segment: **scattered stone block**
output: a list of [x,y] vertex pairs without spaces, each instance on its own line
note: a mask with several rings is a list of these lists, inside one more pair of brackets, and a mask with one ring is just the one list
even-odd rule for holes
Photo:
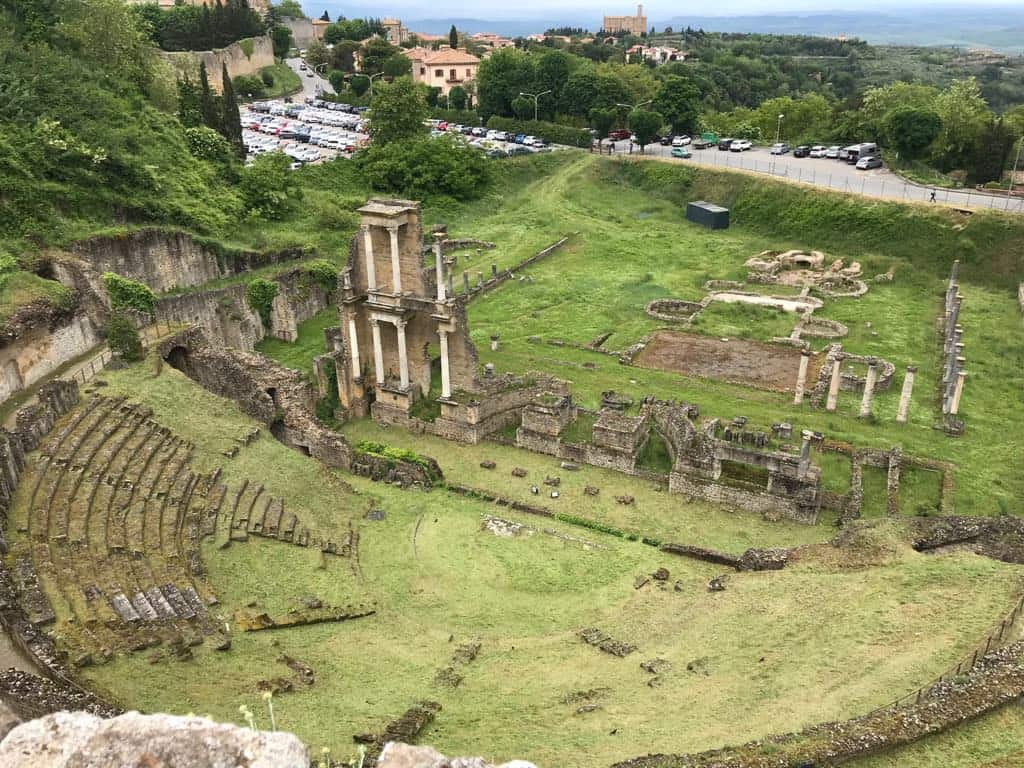
[[496,465],[495,461],[489,460],[485,460],[480,463],[480,467],[486,469],[490,470],[495,469]]
[[599,495],[600,489],[594,486],[587,485],[584,489],[584,495],[594,497]]
[[702,657],[691,661],[687,665],[687,671],[696,674],[701,674],[705,676],[710,676],[710,663],[708,657]]
[[671,662],[665,659],[660,658],[656,658],[645,661],[640,664],[641,669],[646,672],[653,675],[662,675],[670,671],[673,666]]
[[651,581],[650,577],[643,574],[636,577],[634,581],[634,589],[639,590]]
[[626,494],[628,495],[624,495],[616,496],[616,500],[619,504],[626,505],[633,505],[635,501],[634,496]]
[[380,521],[385,520],[386,514],[383,510],[377,509],[372,509],[367,513],[366,518],[370,520],[376,521]]
[[728,578],[727,575],[721,575],[711,579],[708,583],[708,591],[713,592],[725,591]]
[[668,581],[670,577],[670,573],[668,569],[661,567],[652,574],[652,578],[657,581],[664,582]]
[[568,471],[575,471],[579,470],[579,465],[575,463],[566,461],[562,461],[560,465],[561,468]]
[[513,468],[511,473],[513,477],[522,478],[527,477],[527,470],[519,467]]
[[546,476],[543,482],[546,485],[552,487],[558,487],[560,484],[560,477],[554,477]]

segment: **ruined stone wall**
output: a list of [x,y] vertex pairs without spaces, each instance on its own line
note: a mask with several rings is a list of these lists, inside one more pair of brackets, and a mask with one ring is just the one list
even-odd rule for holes
[[260,316],[248,306],[245,297],[246,285],[235,285],[220,289],[162,297],[156,303],[156,321],[200,326],[212,343],[252,352],[256,343],[266,335]]
[[269,335],[290,342],[297,340],[299,324],[311,318],[330,305],[331,293],[318,283],[302,268],[297,268],[274,278],[279,287],[279,292],[273,302]]
[[[107,271],[144,283],[157,293],[202,285],[212,280],[248,271],[255,268],[298,258],[303,255],[301,249],[294,248],[262,253],[245,251],[217,252],[195,241],[192,236],[185,232],[147,228],[110,236],[98,236],[79,241],[70,247],[71,254],[86,265],[94,274],[93,278],[98,281],[100,273]],[[216,78],[219,82],[219,65]],[[94,288],[101,290],[98,284]]]
[[766,490],[759,490],[752,488],[743,488],[697,477],[692,474],[674,471],[669,475],[669,492],[743,511],[756,513],[770,518],[780,517],[806,524],[815,524],[817,517],[816,513],[797,503],[795,499],[770,493]]
[[[258,74],[261,69],[274,64],[273,43],[268,35],[234,43],[225,48],[199,52],[161,52],[161,56],[169,62],[181,76],[187,76],[194,82],[198,81],[200,62],[205,63],[211,87],[219,93],[222,87],[222,66],[226,63],[229,77],[233,79],[241,75],[249,75]],[[245,49],[251,43],[251,55],[247,55]]]
[[63,319],[60,325],[50,327],[45,325],[28,329],[12,341],[0,348],[0,403],[17,392],[32,385],[53,372],[65,363],[82,355],[100,343],[100,335],[92,320],[83,313],[77,313]]

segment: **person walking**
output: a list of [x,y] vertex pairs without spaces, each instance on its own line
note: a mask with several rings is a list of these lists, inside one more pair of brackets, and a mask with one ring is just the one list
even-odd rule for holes
[[933,188],[930,193],[930,198],[929,202],[934,203],[936,202],[936,192]]

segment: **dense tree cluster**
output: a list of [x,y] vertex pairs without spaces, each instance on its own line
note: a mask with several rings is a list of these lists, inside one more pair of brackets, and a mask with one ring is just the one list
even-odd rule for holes
[[373,36],[383,35],[385,31],[380,20],[375,18],[364,19],[360,18],[348,19],[341,17],[324,29],[323,40],[326,44],[334,44],[344,40],[351,41],[362,41]]
[[261,16],[249,7],[247,0],[215,0],[212,4],[192,5],[177,5],[163,10],[156,3],[148,3],[132,7],[148,24],[152,39],[165,51],[205,50],[224,47],[241,39],[263,35],[267,32],[267,25]]

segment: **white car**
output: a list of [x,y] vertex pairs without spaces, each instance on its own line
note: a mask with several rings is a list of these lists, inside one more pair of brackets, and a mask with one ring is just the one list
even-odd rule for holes
[[681,136],[676,136],[672,141],[671,145],[674,147],[680,147],[689,145],[692,143],[692,139],[688,136],[683,135]]
[[812,147],[808,155],[813,158],[822,158],[826,157],[826,154],[829,148],[819,145],[817,145]]
[[751,140],[740,139],[732,142],[730,146],[730,151],[735,152],[741,152],[750,150],[753,146]]
[[841,147],[837,145],[834,145],[827,148],[826,151],[825,157],[831,159],[838,159],[841,149]]
[[527,135],[523,140],[522,144],[526,146],[533,146],[536,141],[537,141],[536,137],[531,135]]

